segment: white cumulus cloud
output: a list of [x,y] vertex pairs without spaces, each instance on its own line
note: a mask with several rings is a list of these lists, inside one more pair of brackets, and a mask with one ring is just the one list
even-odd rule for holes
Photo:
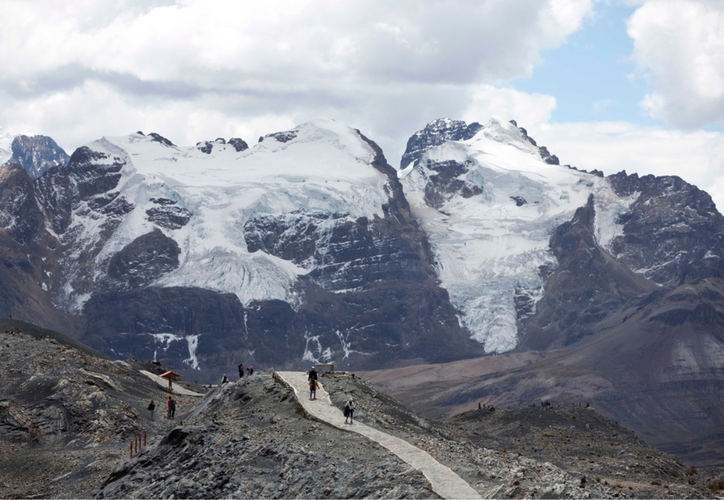
[[634,56],[640,71],[648,80],[654,89],[642,100],[642,105],[653,117],[663,119],[674,125],[684,127],[696,127],[714,123],[721,123],[724,118],[724,2],[717,0],[648,0],[635,11],[628,24],[628,33],[635,43]]
[[[177,142],[186,143],[226,134],[245,134],[247,142],[273,130],[259,128],[295,123],[324,114],[359,128],[383,145],[394,164],[408,136],[429,120],[441,116],[459,117],[474,105],[481,109],[480,90],[531,74],[543,50],[561,46],[593,10],[593,0],[457,0],[449,2],[385,1],[275,0],[264,2],[241,2],[234,0],[125,0],[110,3],[102,0],[6,0],[0,4],[0,96],[0,122],[10,131],[48,134],[70,149],[103,135],[154,129]],[[541,101],[518,94],[523,101]]]

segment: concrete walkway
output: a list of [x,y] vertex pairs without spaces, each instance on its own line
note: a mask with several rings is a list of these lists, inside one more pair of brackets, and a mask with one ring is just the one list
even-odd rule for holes
[[307,413],[313,418],[320,420],[345,431],[356,432],[378,443],[396,455],[405,462],[422,472],[429,481],[434,492],[443,498],[452,499],[478,499],[482,498],[473,488],[448,467],[441,464],[426,452],[401,439],[358,422],[352,425],[344,423],[344,417],[341,410],[332,405],[329,395],[322,387],[317,390],[317,400],[311,401],[308,396],[309,392],[307,373],[303,372],[275,372],[276,376],[293,389],[297,398]]

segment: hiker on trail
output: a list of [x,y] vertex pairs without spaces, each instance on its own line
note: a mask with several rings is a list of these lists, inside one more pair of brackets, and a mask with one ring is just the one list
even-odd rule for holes
[[239,377],[240,379],[243,378],[244,374],[244,369],[243,364],[239,364],[238,367]]
[[308,379],[310,381],[314,380],[316,382],[318,379],[317,373],[314,366],[312,366],[310,372],[309,370]]
[[171,401],[171,419],[175,419],[176,403],[176,402],[173,398]]
[[253,366],[249,366],[248,370],[248,374],[249,376],[253,375],[254,371],[254,370]]
[[171,419],[171,409],[173,400],[171,396],[169,396],[167,402],[167,418],[170,419]]
[[226,374],[224,374],[221,381],[221,384],[225,384],[229,383],[229,380]]
[[319,385],[316,379],[313,379],[309,381],[310,394],[310,400],[316,400],[316,391],[319,387]]
[[151,400],[150,403],[147,408],[150,414],[150,418],[152,422],[154,420],[154,416],[155,404],[153,400]]
[[[351,397],[344,405],[343,411],[345,418],[345,423],[353,424],[353,414],[356,407],[355,403]],[[349,422],[346,421],[349,419]]]

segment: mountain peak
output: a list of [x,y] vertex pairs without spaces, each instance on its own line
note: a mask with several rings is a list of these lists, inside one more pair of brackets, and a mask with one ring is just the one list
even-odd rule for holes
[[424,129],[413,134],[408,141],[406,150],[401,159],[400,168],[403,169],[421,157],[424,152],[432,148],[450,140],[456,141],[461,140],[467,140],[471,138],[481,130],[483,126],[476,122],[467,125],[465,121],[446,118],[438,118],[428,123]]
[[[70,158],[65,151],[50,137],[39,135],[32,136],[22,135],[12,136],[6,134],[0,137],[0,163],[17,163],[33,178],[37,178],[44,174],[49,168],[59,165],[65,166]],[[9,151],[5,151],[4,142],[10,139]]]
[[366,162],[371,162],[375,155],[374,151],[362,137],[358,130],[338,122],[330,118],[321,117],[299,125],[292,129],[269,134],[261,137],[259,141],[265,149],[273,151],[287,148],[289,143],[305,144],[316,143],[326,143],[346,152],[357,159]]

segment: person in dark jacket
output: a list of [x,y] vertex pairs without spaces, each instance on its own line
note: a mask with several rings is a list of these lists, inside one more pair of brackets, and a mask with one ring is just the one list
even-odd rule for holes
[[[353,424],[353,414],[356,407],[355,403],[351,397],[344,405],[343,411],[345,418],[345,423]],[[349,419],[349,422],[346,421]]]
[[239,364],[238,367],[239,377],[240,379],[243,378],[244,374],[244,368],[243,364]]
[[154,420],[154,416],[155,404],[153,400],[151,400],[147,408],[150,414],[150,418],[152,422]]
[[314,366],[312,366],[311,369],[308,374],[308,381],[310,381],[311,383],[312,380],[317,381],[318,379],[318,375]]

